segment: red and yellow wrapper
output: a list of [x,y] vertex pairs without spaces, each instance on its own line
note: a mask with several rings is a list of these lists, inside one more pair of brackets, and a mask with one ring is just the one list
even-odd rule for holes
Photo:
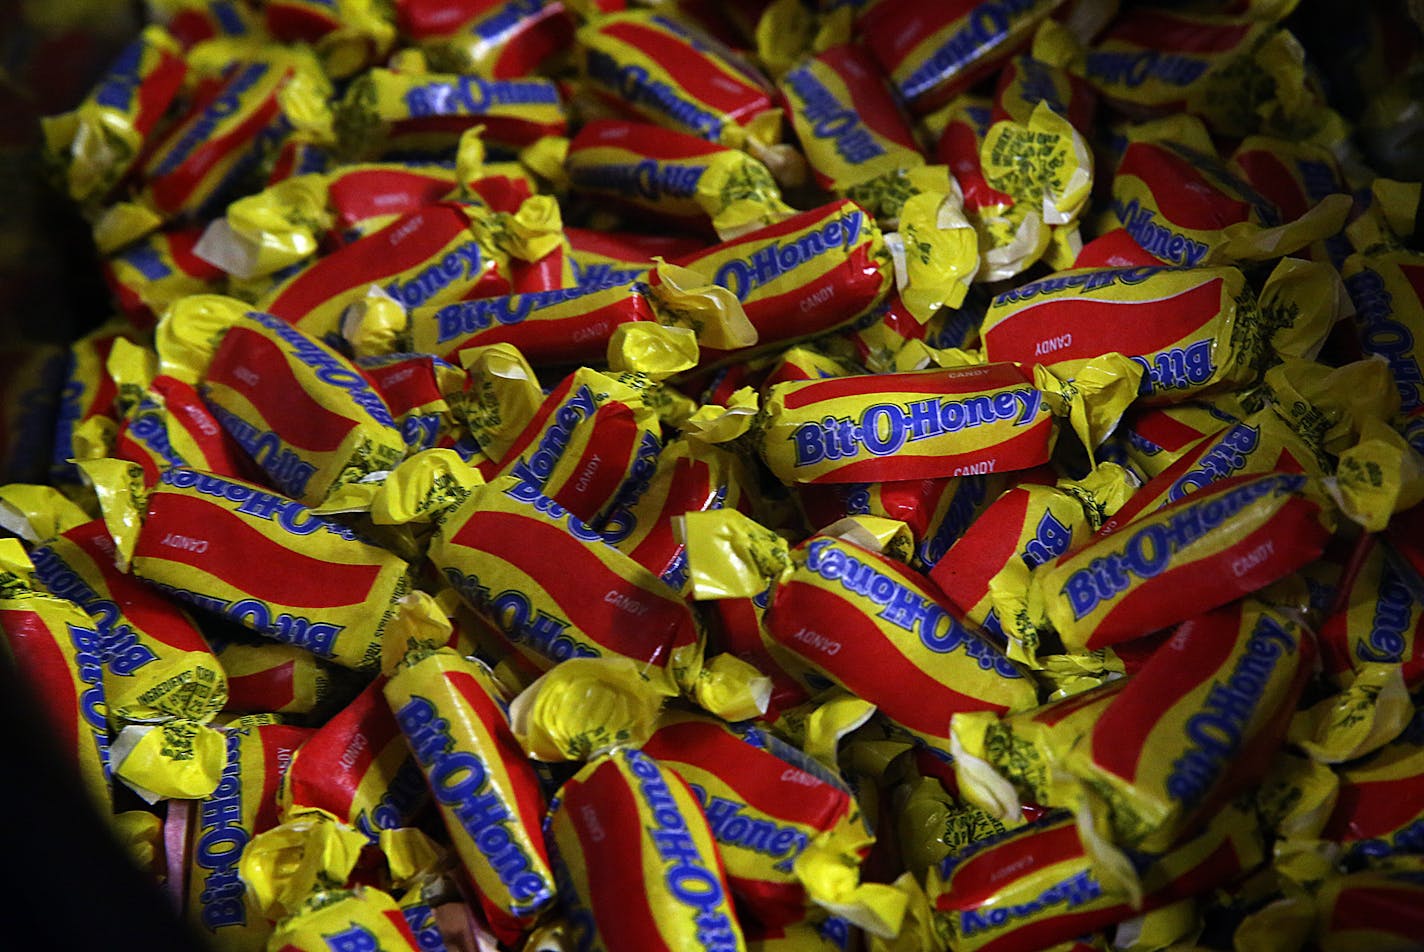
[[151,327],[167,308],[186,295],[213,292],[223,277],[223,271],[198,256],[195,250],[202,233],[201,229],[190,227],[158,231],[128,246],[102,262],[103,275],[118,306],[137,327]]
[[[1275,206],[1285,221],[1299,220],[1317,204],[1331,196],[1349,191],[1336,158],[1327,148],[1312,143],[1266,136],[1248,136],[1231,154],[1229,164],[1252,188]],[[1338,268],[1351,252],[1349,240],[1342,234],[1328,236],[1318,245],[1312,245],[1308,250],[1312,260],[1329,261]]]
[[185,217],[214,217],[232,197],[243,176],[252,173],[262,157],[266,142],[296,127],[317,135],[331,122],[325,100],[330,88],[315,61],[293,49],[263,48],[258,55],[231,61],[218,77],[201,79],[188,110],[148,152],[137,174],[141,185],[133,200],[110,208],[96,226],[96,239],[102,252],[116,249],[167,221]]
[[599,530],[602,537],[673,588],[683,592],[688,581],[685,545],[678,539],[672,521],[688,512],[744,508],[750,504],[750,489],[755,483],[742,458],[729,451],[691,439],[681,439],[670,442],[659,456],[647,480],[625,495]]
[[137,467],[117,461],[96,461],[85,464],[101,500],[119,566],[178,599],[224,616],[251,630],[299,647],[350,669],[375,670],[380,662],[381,635],[399,597],[410,588],[410,565],[392,554],[362,541],[351,529],[321,517],[300,503],[247,482],[178,467],[165,471],[153,490],[143,490]]
[[1028,469],[1047,462],[1059,435],[1059,416],[1068,416],[1090,446],[1102,441],[1092,433],[1117,418],[1137,393],[1139,370],[1119,354],[1102,358],[1101,373],[1079,372],[1075,397],[1066,397],[1061,382],[1046,370],[1007,363],[853,377],[777,385],[761,407],[756,446],[772,472],[785,483],[880,482],[999,473]]
[[927,7],[912,0],[894,0],[869,7],[861,16],[855,28],[899,94],[915,114],[925,114],[984,79],[1008,57],[1029,42],[1039,23],[1061,5],[1062,0],[1034,0],[1022,3],[980,2],[965,0]]
[[370,381],[388,408],[405,441],[408,453],[412,454],[437,445],[442,438],[450,435],[455,424],[450,405],[450,395],[463,389],[467,376],[461,368],[423,351],[416,353],[406,353],[358,358],[354,363]]
[[[569,657],[623,657],[632,660],[647,677],[673,691],[696,680],[703,656],[698,618],[673,589],[528,483],[505,477],[475,490],[443,519],[430,544],[429,557],[434,568],[537,669],[545,670]],[[541,570],[544,561],[562,566],[557,574]],[[529,560],[530,552],[541,553],[536,565]]]
[[[818,531],[847,516],[868,515],[904,522],[917,541],[913,564],[925,572],[933,567],[987,506],[1010,486],[1003,476],[963,476],[943,479],[927,479],[891,482],[803,484],[797,487],[797,497],[808,524]],[[1015,480],[1028,476],[1021,472]]]
[[1292,73],[1290,47],[1298,42],[1289,33],[1278,31],[1274,22],[1291,9],[1291,4],[1270,4],[1264,8],[1271,16],[1242,16],[1239,12],[1139,8],[1121,14],[1087,52],[1083,72],[1105,100],[1126,113],[1142,118],[1185,110],[1204,119],[1217,134],[1243,137],[1259,130],[1266,108],[1277,96],[1303,96],[1292,87],[1306,84],[1298,65]]
[[187,297],[166,316],[160,338],[165,370],[198,385],[215,417],[285,495],[315,506],[339,495],[344,487],[371,473],[391,469],[406,456],[406,443],[383,400],[367,379],[340,353],[273,315],[247,309],[239,300],[209,296]]
[[1140,268],[1071,270],[1003,292],[994,297],[980,328],[987,360],[1042,364],[1070,377],[1087,361],[1109,352],[1124,353],[1144,368],[1142,403],[1176,402],[1249,380],[1256,369],[1250,329],[1258,320],[1254,297],[1241,272],[1234,267],[1180,269],[1152,266]]
[[871,703],[890,721],[947,759],[949,719],[956,711],[987,710],[1000,713],[1031,708],[1037,703],[1037,689],[1025,672],[1004,656],[996,646],[965,625],[927,579],[897,561],[843,539],[820,534],[790,552],[778,537],[735,512],[690,513],[684,518],[693,593],[699,599],[754,597],[773,581],[764,623],[769,640],[815,678],[813,689],[832,683]]
[[1029,710],[1001,716],[981,711],[956,713],[951,720],[952,754],[959,795],[1003,823],[1014,826],[1025,820],[1025,806],[1053,804],[1057,798],[1055,784],[1067,757],[1079,739],[1091,732],[1098,719],[1129,682],[1128,678],[1115,678],[1090,689]]
[[1120,432],[1126,453],[1132,464],[1150,479],[1168,468],[1186,452],[1206,438],[1219,433],[1243,419],[1248,415],[1232,396],[1221,400],[1132,408],[1125,417]]
[[815,841],[857,865],[872,839],[849,790],[815,761],[759,729],[734,727],[700,715],[668,714],[640,750],[676,773],[688,784],[702,808],[724,864],[730,889],[761,925],[774,928],[802,920],[806,914],[809,887],[796,876],[795,860]]
[[560,366],[606,363],[610,341],[620,326],[641,320],[665,325],[697,327],[700,338],[724,349],[755,342],[755,334],[736,299],[723,287],[709,284],[700,273],[660,263],[653,269],[658,279],[614,285],[586,285],[481,299],[436,307],[417,308],[410,317],[409,336],[411,348],[457,360],[461,351],[498,344],[512,344],[534,366]]
[[79,483],[79,476],[71,460],[84,455],[76,442],[76,430],[85,421],[95,416],[112,417],[118,390],[106,364],[117,339],[130,337],[132,331],[113,322],[102,326],[71,344],[57,407],[53,420],[54,429],[50,475],[51,480],[60,485]]
[[576,24],[570,8],[561,0],[535,0],[531,3],[518,0],[462,0],[452,3],[441,0],[399,0],[395,5],[396,20],[403,35],[415,42],[437,68],[495,79],[509,79],[527,76],[572,47]]
[[576,37],[581,51],[580,70],[589,90],[620,114],[629,115],[735,148],[752,147],[752,154],[779,141],[781,114],[775,107],[769,82],[751,64],[696,27],[657,11],[634,10],[601,17],[581,28]]
[[144,395],[127,409],[108,449],[108,455],[138,464],[143,470],[145,483],[152,486],[164,469],[178,466],[238,477],[256,476],[257,468],[234,437],[223,428],[193,385],[166,375],[152,377],[144,388]]
[[[1248,594],[1318,559],[1335,526],[1335,511],[1319,496],[1319,484],[1306,475],[1274,473],[1227,478],[1103,535],[1036,569],[1029,580],[1028,613],[1031,618],[1046,620],[1070,651],[1095,649],[1148,634]],[[1027,650],[1034,649],[1035,631],[1009,632]]]
[[172,35],[159,26],[147,27],[125,47],[91,92],[73,111],[43,119],[43,133],[50,160],[59,168],[65,191],[78,204],[101,203],[141,159],[166,111],[180,94],[188,70],[182,51]]
[[1191,120],[1182,117],[1130,130],[1129,141],[1112,181],[1112,215],[1143,249],[1171,265],[1193,268],[1211,264],[1266,260],[1289,254],[1341,231],[1353,201],[1344,193],[1327,196],[1298,218],[1291,219],[1221,162],[1205,130]]
[[223,708],[228,693],[223,668],[191,618],[177,606],[115,567],[114,543],[102,519],[75,526],[36,547],[31,554],[37,580],[53,594],[73,601],[92,615],[105,661],[105,694],[110,715],[117,723],[159,722],[176,718],[205,722]]
[[336,332],[348,307],[365,298],[373,284],[406,310],[508,292],[510,255],[537,260],[557,245],[558,215],[552,199],[537,196],[525,204],[517,215],[489,214],[481,206],[452,202],[434,203],[407,214],[381,230],[321,258],[277,286],[257,301],[258,309],[284,319],[318,340]]
[[557,84],[542,78],[485,79],[479,76],[438,73],[404,73],[377,67],[358,76],[348,88],[337,109],[336,126],[343,152],[351,159],[372,159],[393,153],[436,152],[453,147],[466,130],[483,125],[482,139],[492,145],[511,151],[531,144],[542,137],[564,135],[567,125],[566,111]]
[[805,151],[815,179],[823,189],[862,200],[867,207],[874,206],[856,186],[926,164],[906,118],[870,55],[857,46],[838,45],[807,59],[782,77],[779,85],[793,127]]
[[379,674],[372,683],[313,733],[295,753],[280,792],[279,801],[284,818],[312,809],[322,810],[376,842],[379,831],[407,827],[428,800],[429,790],[383,695],[385,678]]
[[651,124],[617,119],[597,119],[584,125],[569,143],[564,171],[574,191],[598,201],[602,210],[607,202],[633,222],[655,221],[703,234],[711,230],[727,237],[793,216],[796,212],[781,200],[780,190],[766,165],[742,151],[690,133]]
[[1424,746],[1417,721],[1398,739],[1367,758],[1339,769],[1340,783],[1336,805],[1322,834],[1327,839],[1341,844],[1343,848],[1342,862],[1349,866],[1374,865],[1398,854],[1414,854],[1420,851],[1419,838],[1424,828],[1424,798],[1421,794],[1420,774],[1424,769]]
[[996,635],[1002,633],[993,593],[1025,592],[1031,571],[1088,539],[1108,517],[1132,500],[1135,487],[1127,472],[1112,464],[1102,464],[1083,480],[1060,480],[1054,485],[1022,485],[1006,491],[986,507],[967,530],[934,565],[928,575],[967,621]]
[[421,948],[400,908],[389,894],[370,886],[359,886],[354,889],[322,890],[278,922],[269,940],[268,948],[281,952],[330,952],[335,949],[369,952],[420,952]]
[[60,751],[58,759],[72,764],[77,778],[91,802],[106,815],[112,811],[109,754],[109,730],[105,698],[102,642],[90,616],[69,600],[37,592],[11,571],[24,568],[25,558],[18,543],[11,539],[0,552],[5,564],[0,575],[0,631],[8,656],[7,661],[29,687],[29,695],[43,706],[39,715]]
[[[1355,308],[1354,323],[1361,349],[1365,354],[1383,358],[1387,362],[1400,397],[1400,413],[1412,420],[1424,413],[1424,368],[1415,344],[1424,332],[1424,254],[1398,249],[1382,249],[1350,256],[1340,272]],[[1407,429],[1412,445],[1420,445],[1415,426]]]
[[268,642],[257,644],[235,641],[213,646],[228,679],[228,698],[224,710],[229,712],[287,714],[309,714],[327,708],[340,683],[335,673],[340,669],[300,648]]
[[1325,469],[1319,450],[1298,434],[1271,409],[1267,408],[1198,441],[1144,485],[1115,513],[1110,513],[1102,528],[1105,533],[1115,532],[1143,514],[1153,512],[1184,499],[1225,479],[1242,476],[1272,473],[1307,473],[1314,476],[1324,475]]
[[[891,287],[893,270],[880,232],[871,217],[852,201],[842,200],[806,212],[691,255],[682,256],[675,263],[695,271],[736,295],[756,331],[760,348],[786,344],[848,324],[878,303]],[[704,349],[704,363],[731,356]]]
[[706,248],[706,240],[695,237],[676,235],[657,235],[622,232],[597,231],[578,227],[564,228],[561,247],[540,261],[556,265],[557,279],[548,287],[616,285],[628,283],[645,275],[659,257],[670,261]]
[[1312,938],[1324,952],[1348,952],[1353,949],[1374,948],[1408,948],[1424,930],[1424,917],[1420,913],[1424,890],[1418,882],[1418,870],[1407,868],[1399,870],[1364,871],[1329,877],[1321,884],[1315,900],[1316,910]]
[[1344,686],[1369,664],[1400,664],[1405,686],[1412,692],[1424,684],[1424,606],[1414,588],[1409,568],[1399,565],[1386,544],[1378,542],[1371,546],[1349,587],[1338,610],[1325,620],[1320,632],[1321,652],[1325,671],[1335,683]]
[[569,375],[541,401],[531,418],[501,452],[482,441],[487,453],[497,460],[497,474],[512,477],[562,507],[587,526],[599,527],[642,460],[653,461],[661,451],[660,424],[656,411],[644,403],[639,392],[604,374],[583,366]]
[[556,888],[540,826],[545,804],[533,766],[511,734],[502,694],[485,668],[446,649],[408,654],[383,687],[387,703],[426,779],[464,869],[472,879],[486,916],[502,941],[515,942],[555,900]]
[[711,828],[687,783],[674,772],[636,749],[620,748],[588,764],[561,787],[550,808],[546,829],[558,879],[559,899],[573,939],[583,948],[608,952],[625,949],[673,952],[696,948],[736,952],[747,948],[733,905],[728,881]]
[[231,201],[223,215],[206,228],[195,252],[227,273],[244,280],[277,273],[324,250],[329,251],[384,228],[402,216],[457,194],[458,171],[434,162],[374,162],[343,165],[331,170],[284,176],[259,192]]
[[1217,811],[1222,803],[1261,780],[1282,740],[1315,660],[1314,635],[1287,614],[1251,598],[1192,619],[1178,628],[1099,715],[1089,734],[1067,755],[1065,768],[1083,786],[1080,819],[1090,849],[1098,856],[1111,844],[1161,851]]
[[310,729],[283,725],[223,728],[225,754],[220,782],[210,795],[184,804],[183,816],[187,819],[186,882],[184,897],[185,919],[220,952],[256,952],[265,948],[273,925],[252,901],[248,887],[239,874],[239,861],[250,839],[278,824],[277,789],[294,753],[311,734]]
[[396,31],[385,6],[370,0],[265,0],[263,7],[263,22],[269,34],[278,42],[311,44],[327,73],[336,79],[347,78],[373,63],[385,60],[396,40]]
[[1083,848],[1071,818],[1055,814],[1018,829],[982,839],[954,853],[932,870],[926,887],[940,927],[948,932],[954,948],[973,952],[1005,952],[1046,948],[1219,886],[1260,864],[1265,847],[1253,816],[1233,807],[1219,812],[1207,830],[1165,852],[1146,856],[1140,894],[1135,895],[1108,879]]

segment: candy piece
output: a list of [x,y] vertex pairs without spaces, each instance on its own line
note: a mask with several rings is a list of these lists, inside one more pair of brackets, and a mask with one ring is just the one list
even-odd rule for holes
[[203,231],[196,228],[178,228],[154,233],[130,245],[104,261],[102,266],[104,278],[119,307],[137,327],[150,327],[166,309],[185,295],[214,292],[224,273],[200,257],[194,252]]
[[1016,4],[985,3],[969,0],[931,9],[922,8],[910,0],[896,0],[871,7],[861,17],[856,30],[913,113],[926,113],[973,86],[1028,40],[1037,25],[1059,5],[1062,0],[1040,0]]
[[1205,130],[1186,116],[1134,128],[1112,183],[1112,210],[1117,221],[1146,250],[1167,263],[1188,267],[1238,261],[1268,260],[1291,253],[1340,231],[1352,204],[1347,194],[1329,195],[1297,219],[1290,219],[1220,161]]
[[475,883],[482,907],[497,935],[513,943],[555,899],[555,885],[538,823],[545,806],[534,771],[510,732],[502,694],[485,668],[444,648],[433,652],[411,651],[382,688],[394,717],[428,781],[463,866]]
[[79,482],[79,476],[71,460],[84,454],[77,451],[75,430],[84,421],[97,416],[112,416],[117,387],[107,368],[107,360],[116,340],[130,335],[131,331],[115,322],[101,326],[70,345],[58,407],[53,422],[54,429],[50,475],[51,480],[61,485]]
[[188,111],[147,154],[139,173],[142,186],[133,201],[111,206],[96,226],[96,239],[102,252],[114,250],[167,221],[186,216],[213,217],[234,195],[241,180],[262,158],[263,143],[296,127],[317,136],[330,122],[326,100],[330,86],[310,54],[291,49],[264,48],[226,64],[220,76],[202,83]]
[[637,750],[623,748],[592,761],[562,787],[551,805],[545,829],[559,882],[559,899],[575,938],[587,949],[677,950],[696,946],[730,952],[746,948],[712,831],[688,785],[675,772]]
[[756,483],[742,459],[729,451],[687,438],[670,441],[656,460],[656,469],[635,492],[625,493],[599,531],[603,539],[655,574],[676,591],[685,591],[688,580],[685,546],[677,540],[671,520],[690,511],[702,511],[726,508],[740,509],[748,505],[748,495]]
[[[853,202],[840,200],[674,261],[736,294],[757,333],[759,346],[768,347],[785,344],[848,324],[881,299],[891,285],[889,258],[874,222]],[[707,351],[704,361],[733,356]]]
[[1406,867],[1397,871],[1362,871],[1346,875],[1330,876],[1322,883],[1315,903],[1316,915],[1310,935],[1326,952],[1344,952],[1353,948],[1402,946],[1414,942],[1424,925],[1419,914],[1420,887],[1417,880],[1419,870]]
[[1297,435],[1273,410],[1268,408],[1199,441],[1145,485],[1115,513],[1105,520],[1098,531],[1104,534],[1116,532],[1138,517],[1182,500],[1227,478],[1276,472],[1322,475],[1327,465],[1321,453]]
[[1352,867],[1376,863],[1395,854],[1420,853],[1419,833],[1424,801],[1419,795],[1418,774],[1422,767],[1419,723],[1417,718],[1404,735],[1367,759],[1339,769],[1340,784],[1337,803],[1322,836],[1343,845],[1342,863]]
[[1421,332],[1419,325],[1424,289],[1424,256],[1403,250],[1383,250],[1354,255],[1345,262],[1341,274],[1355,307],[1354,323],[1361,349],[1367,354],[1384,358],[1388,362],[1401,402],[1401,410],[1405,417],[1404,432],[1416,449],[1424,444],[1424,373],[1413,345]]
[[1086,843],[1095,856],[1107,856],[1115,875],[1130,875],[1126,859],[1115,858],[1106,843],[1159,851],[1193,830],[1231,797],[1255,784],[1264,775],[1312,669],[1316,651],[1312,634],[1289,616],[1258,601],[1248,599],[1187,621],[1159,648],[1098,717],[1088,734],[1066,757],[1065,769],[1082,784],[1083,801],[1078,809]]
[[[640,460],[653,461],[661,450],[656,412],[644,404],[639,393],[610,377],[585,367],[573,372],[548,394],[530,419],[497,458],[496,473],[518,480],[532,491],[555,502],[586,525],[599,527],[636,470],[641,471]],[[496,447],[481,441],[488,453]]]
[[[1278,94],[1277,82],[1286,79],[1271,68],[1272,57],[1281,57],[1295,42],[1290,34],[1276,30],[1274,24],[1289,8],[1290,4],[1266,4],[1258,16],[1225,15],[1214,11],[1134,9],[1117,18],[1086,56],[1085,73],[1104,98],[1130,115],[1161,114],[1181,109],[1204,118],[1214,131],[1227,136],[1245,136],[1258,130],[1267,106]],[[1283,95],[1298,95],[1287,85]],[[1304,86],[1303,76],[1289,77]]]
[[467,0],[450,4],[441,0],[399,0],[395,5],[397,22],[403,34],[420,46],[434,68],[495,79],[509,79],[527,76],[571,47],[576,24],[569,7],[559,0],[534,0],[530,2]]
[[577,37],[581,52],[581,71],[590,91],[618,111],[735,148],[747,147],[758,159],[778,142],[781,116],[774,108],[768,81],[741,57],[695,27],[653,11],[630,11],[599,18],[580,29]]
[[[119,339],[111,352],[108,369],[121,392],[122,419],[110,442],[82,449],[85,458],[114,457],[141,465],[146,485],[154,484],[163,470],[177,465],[238,477],[256,476],[259,471],[236,440],[222,426],[192,384],[158,372],[156,355]],[[75,436],[84,439],[86,423]]]
[[355,363],[380,395],[402,433],[409,454],[432,448],[444,437],[451,436],[455,425],[448,396],[463,389],[467,376],[462,369],[441,359],[422,352],[393,354],[358,358]]
[[311,44],[327,73],[337,80],[347,78],[374,63],[385,59],[395,42],[396,32],[386,8],[371,0],[264,0],[263,21],[269,33],[279,42]]
[[1198,268],[1186,271],[1156,266],[1123,270],[1074,270],[997,294],[980,328],[988,360],[1044,364],[1056,372],[1071,374],[1085,361],[1110,351],[1122,352],[1143,366],[1143,402],[1174,402],[1211,389],[1237,384],[1252,371],[1254,354],[1246,352],[1247,326],[1258,318],[1242,273],[1234,268]]
[[168,373],[198,385],[217,419],[286,495],[315,506],[327,501],[371,472],[388,470],[405,457],[405,441],[380,396],[347,358],[272,315],[250,310],[234,299],[195,295],[184,300],[165,318],[160,334],[161,361]]
[[1017,825],[1025,819],[1025,804],[1052,804],[1056,799],[1056,774],[1064,768],[1065,760],[1080,738],[1088,735],[1104,712],[1130,681],[1125,678],[1115,678],[1088,690],[1033,709],[1000,717],[988,712],[959,712],[951,718],[951,733],[955,775],[961,796],[1002,823]]
[[544,135],[564,135],[567,119],[559,89],[551,80],[530,78],[492,80],[466,75],[397,72],[377,67],[360,75],[347,89],[337,110],[336,125],[343,153],[351,160],[379,158],[384,155],[440,151],[454,145],[463,131],[482,124],[482,137],[492,145],[511,151],[532,143]]
[[932,901],[939,924],[955,940],[954,948],[967,950],[1044,948],[1146,911],[1215,888],[1257,865],[1263,857],[1263,843],[1253,816],[1233,807],[1218,812],[1207,830],[1167,851],[1145,856],[1141,891],[1136,894],[1114,883],[1088,857],[1070,818],[1056,812],[1024,827],[978,841],[932,867],[926,889]]
[[928,576],[971,623],[995,635],[1002,632],[992,592],[1025,592],[1031,569],[1055,559],[1099,529],[1108,517],[1135,501],[1135,484],[1127,472],[1112,464],[1102,464],[1082,480],[1059,480],[1055,486],[1024,485],[1009,490],[992,502],[934,566]]
[[111,812],[109,733],[103,676],[101,640],[90,616],[71,601],[37,591],[26,577],[31,566],[18,540],[0,541],[0,628],[10,663],[32,689],[32,695],[43,705],[42,716],[88,797],[103,813]]
[[725,288],[708,283],[700,273],[661,263],[648,273],[656,279],[611,286],[581,286],[482,299],[438,307],[418,307],[410,317],[410,347],[456,361],[461,350],[501,343],[516,345],[528,360],[536,367],[602,363],[615,330],[633,321],[651,321],[672,326],[694,326],[709,344],[728,349],[755,343],[756,335],[735,298]]
[[218,949],[231,952],[263,949],[273,926],[252,901],[238,870],[239,861],[250,839],[277,824],[276,792],[293,753],[311,733],[307,728],[278,725],[223,729],[225,756],[220,783],[211,794],[173,811],[179,822],[187,821],[186,889],[183,900],[187,920]]
[[105,693],[110,716],[120,723],[156,722],[176,718],[207,721],[224,706],[227,692],[223,669],[191,618],[183,610],[115,568],[113,542],[102,519],[84,522],[41,542],[31,553],[37,580],[53,594],[73,600],[93,616],[105,658]]
[[808,886],[799,882],[793,870],[797,857],[815,840],[857,864],[872,839],[845,784],[798,751],[757,729],[729,727],[705,716],[669,714],[641,749],[647,756],[672,769],[687,782],[700,803],[718,847],[733,894],[761,925],[773,928],[804,918]]
[[866,187],[871,181],[924,165],[926,161],[902,112],[880,75],[874,60],[857,46],[844,45],[831,48],[810,57],[782,77],[780,86],[792,125],[803,147],[816,180],[823,189],[853,198],[866,207],[873,207],[873,188]]
[[256,644],[211,639],[215,651],[227,677],[228,697],[224,711],[247,713],[291,713],[310,714],[328,709],[343,685],[338,673],[342,670],[296,646],[267,643]]
[[706,232],[709,226],[726,239],[796,214],[781,199],[780,190],[765,165],[743,152],[694,135],[650,124],[612,119],[599,119],[586,123],[570,143],[564,168],[572,188],[579,193],[611,204],[632,220],[654,220],[691,231]]
[[1301,568],[1318,557],[1337,523],[1334,508],[1319,496],[1320,483],[1305,475],[1273,473],[1227,478],[1096,538],[1034,571],[1030,581],[1027,619],[1000,618],[1025,651],[1033,651],[1039,634],[1029,629],[1013,630],[1031,619],[1045,619],[1070,650],[1093,649],[1150,633],[1254,591]]
[[383,696],[385,678],[379,675],[363,691],[313,733],[294,754],[281,789],[279,802],[285,819],[311,809],[321,810],[354,828],[375,843],[379,831],[408,826],[426,803],[430,793]]
[[763,406],[756,436],[759,451],[773,473],[785,483],[894,481],[1026,470],[1047,461],[1060,432],[1056,417],[1068,415],[1089,447],[1102,441],[1089,434],[1094,414],[1100,423],[1115,421],[1137,391],[1139,372],[1133,363],[1111,354],[1098,362],[1099,375],[1081,370],[1071,395],[1047,370],[1006,363],[778,385]]
[[950,715],[961,710],[1013,711],[1034,707],[1038,693],[1023,671],[977,632],[964,626],[923,577],[890,558],[842,539],[820,534],[790,552],[783,541],[736,512],[689,513],[685,519],[694,594],[698,599],[757,596],[769,580],[773,582],[765,623],[770,639],[819,677],[813,688],[830,682],[877,706],[878,711],[915,739],[948,760]]
[[[694,683],[701,664],[701,631],[698,619],[673,590],[529,484],[506,478],[476,489],[443,519],[432,540],[428,554],[433,566],[479,614],[503,634],[518,653],[542,671],[569,657],[625,657],[637,663],[646,676],[670,690]],[[548,555],[556,553],[566,572],[536,575],[524,555],[533,545]]]
[[101,202],[141,159],[169,105],[179,96],[188,69],[174,36],[158,26],[148,26],[127,45],[89,95],[74,111],[42,119],[46,149],[59,168],[65,192],[80,205]]
[[398,557],[362,541],[352,530],[321,517],[299,503],[246,482],[181,468],[166,470],[152,491],[142,491],[137,467],[116,461],[96,461],[84,464],[99,495],[119,566],[179,599],[224,615],[245,627],[353,669],[374,670],[379,664],[380,638],[394,602],[410,587],[410,566]]
[[279,921],[269,941],[269,947],[288,952],[328,952],[332,949],[369,950],[373,952],[417,952],[421,948],[396,903],[387,893],[371,887],[359,887],[353,890],[323,890]]
[[[1229,164],[1253,189],[1272,203],[1287,221],[1299,220],[1316,205],[1332,195],[1348,192],[1342,173],[1335,158],[1328,149],[1311,143],[1265,136],[1248,136],[1231,154]],[[1314,261],[1328,260],[1338,268],[1351,251],[1348,239],[1342,233],[1325,238],[1321,244],[1311,246],[1309,255]]]
[[318,340],[337,331],[346,308],[366,295],[371,284],[376,284],[405,309],[445,303],[508,291],[510,256],[538,260],[558,243],[559,217],[552,199],[537,195],[524,204],[517,215],[488,214],[481,206],[444,202],[426,206],[401,217],[388,226],[312,263],[260,297],[258,309],[286,320]]
[[1133,466],[1149,478],[1156,477],[1204,439],[1223,430],[1245,418],[1249,414],[1232,395],[1207,401],[1173,404],[1157,407],[1132,408],[1126,414],[1120,431],[1126,454]]
[[1345,686],[1368,664],[1402,664],[1404,682],[1411,691],[1417,690],[1424,681],[1424,663],[1419,656],[1424,644],[1417,636],[1424,621],[1424,606],[1411,586],[1409,570],[1397,563],[1384,542],[1371,545],[1350,585],[1340,608],[1325,621],[1320,632],[1322,660],[1326,672],[1337,685]]

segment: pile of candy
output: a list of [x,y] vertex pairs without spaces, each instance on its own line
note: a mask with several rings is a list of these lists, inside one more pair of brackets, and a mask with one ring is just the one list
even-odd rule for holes
[[78,107],[43,124],[51,173],[91,226],[119,316],[73,344],[50,482],[0,485],[0,625],[20,676],[38,688],[89,794],[135,857],[218,950],[909,950],[1406,948],[1424,936],[1424,725],[1410,693],[1424,687],[1424,304],[1420,185],[1375,174],[1289,26],[1292,0],[1117,4],[1106,0],[678,0],[624,8],[623,0],[157,0],[150,23]]

